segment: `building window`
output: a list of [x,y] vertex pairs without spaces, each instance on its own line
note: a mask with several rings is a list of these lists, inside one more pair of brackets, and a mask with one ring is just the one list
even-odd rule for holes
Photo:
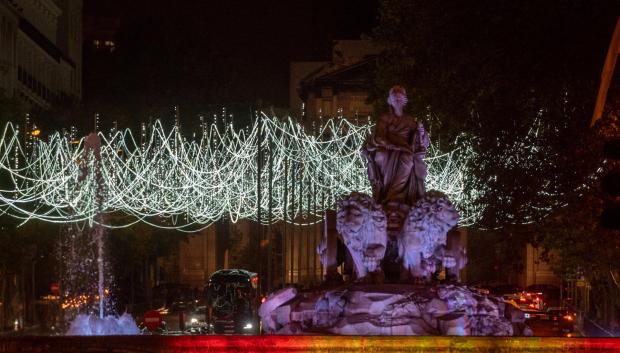
[[115,50],[115,42],[111,40],[106,40],[105,43],[105,47],[108,48],[109,51],[112,52]]
[[96,39],[92,42],[94,48],[99,49],[108,50],[106,51],[112,52],[116,49],[114,40],[102,40]]

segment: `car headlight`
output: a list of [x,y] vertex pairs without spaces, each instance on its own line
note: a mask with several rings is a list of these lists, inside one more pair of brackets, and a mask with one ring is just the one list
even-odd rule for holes
[[246,324],[243,328],[243,329],[248,330],[252,329],[253,327],[254,326],[250,323],[246,323]]

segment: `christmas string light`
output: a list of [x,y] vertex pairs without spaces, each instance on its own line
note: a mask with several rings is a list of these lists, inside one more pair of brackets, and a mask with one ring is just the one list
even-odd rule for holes
[[[359,150],[372,127],[370,122],[359,124],[342,118],[329,120],[309,130],[291,118],[282,121],[261,113],[249,128],[236,130],[225,120],[208,125],[201,120],[201,131],[190,140],[181,134],[177,123],[168,133],[158,121],[147,127],[143,124],[137,141],[130,130],[112,129],[109,134],[98,133],[101,140],[100,157],[85,152],[85,137],[77,142],[71,134],[53,133],[47,139],[31,138],[26,149],[21,143],[17,129],[9,123],[5,128],[0,141],[0,173],[9,182],[0,189],[0,212],[23,220],[38,219],[55,223],[76,222],[100,223],[109,228],[127,227],[139,222],[186,231],[199,230],[222,218],[227,218],[234,222],[247,219],[268,223],[283,221],[300,224],[309,224],[320,221],[325,208],[332,208],[341,197],[354,191],[370,193],[365,161]],[[467,151],[461,150],[443,153],[431,145],[426,158],[428,166],[427,189],[435,189],[446,193],[459,209],[462,216],[461,224],[468,225],[476,222],[482,210],[476,206],[476,195],[465,194]],[[95,218],[100,212],[111,216]],[[258,186],[262,191],[259,201]]]

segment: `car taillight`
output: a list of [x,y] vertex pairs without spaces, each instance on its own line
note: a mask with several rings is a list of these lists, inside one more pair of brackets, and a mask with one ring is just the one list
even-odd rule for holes
[[571,315],[566,315],[562,317],[564,318],[562,319],[569,321],[573,321],[573,316]]

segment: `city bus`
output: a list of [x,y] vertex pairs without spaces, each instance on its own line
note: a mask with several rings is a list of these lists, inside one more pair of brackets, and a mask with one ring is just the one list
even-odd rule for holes
[[260,321],[258,317],[258,309],[260,305],[260,297],[259,278],[257,274],[243,269],[225,269],[216,271],[212,274],[206,287],[207,321],[211,332],[217,334],[260,334]]

